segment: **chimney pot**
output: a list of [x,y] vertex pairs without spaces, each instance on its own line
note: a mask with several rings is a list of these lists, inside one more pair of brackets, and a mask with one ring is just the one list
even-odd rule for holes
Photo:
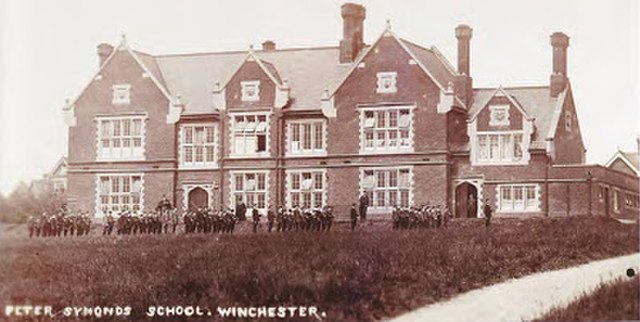
[[97,52],[99,59],[99,67],[101,67],[109,56],[113,53],[114,49],[115,48],[111,45],[107,43],[102,43],[97,46]]
[[551,44],[553,47],[557,47],[566,48],[569,46],[569,37],[565,34],[561,32],[555,32],[550,36],[551,40]]
[[262,50],[265,51],[272,51],[276,50],[276,43],[271,40],[267,40],[262,43]]

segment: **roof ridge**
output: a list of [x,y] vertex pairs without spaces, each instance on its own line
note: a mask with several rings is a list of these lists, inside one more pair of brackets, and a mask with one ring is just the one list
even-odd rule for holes
[[539,89],[548,88],[551,86],[549,85],[526,85],[518,86],[520,85],[517,85],[513,86],[506,86],[486,87],[474,87],[473,90],[495,90],[501,87],[506,90],[509,89]]
[[[150,55],[157,58],[173,57],[182,56],[196,56],[217,55],[240,54],[249,52],[249,50],[231,50],[227,51],[219,51],[203,52],[181,53],[172,53],[166,54]],[[310,50],[318,50],[339,49],[339,46],[319,46],[317,47],[296,47],[279,49],[271,50],[254,50],[255,53],[260,53],[283,52],[297,51]]]

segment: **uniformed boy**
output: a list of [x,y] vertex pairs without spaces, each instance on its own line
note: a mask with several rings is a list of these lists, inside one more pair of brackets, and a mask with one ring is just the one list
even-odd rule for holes
[[356,209],[356,205],[357,204],[353,203],[350,211],[351,227],[351,231],[355,230],[358,218],[358,210]]

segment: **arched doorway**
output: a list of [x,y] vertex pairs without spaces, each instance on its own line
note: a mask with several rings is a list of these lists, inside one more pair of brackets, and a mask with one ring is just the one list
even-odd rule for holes
[[456,218],[477,218],[478,201],[477,188],[473,185],[467,182],[464,182],[457,187],[455,192],[456,210],[455,214]]
[[199,208],[203,209],[208,207],[208,202],[209,196],[207,192],[203,189],[199,187],[192,189],[188,194],[188,208],[191,210],[196,210]]

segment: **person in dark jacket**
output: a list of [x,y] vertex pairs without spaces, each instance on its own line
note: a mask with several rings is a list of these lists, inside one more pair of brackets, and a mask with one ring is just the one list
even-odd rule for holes
[[492,211],[493,211],[490,205],[489,204],[489,199],[486,199],[483,211],[485,216],[485,224],[487,228],[488,226],[489,228],[492,215]]
[[253,229],[253,233],[257,233],[257,228],[259,224],[261,215],[255,205],[253,205],[252,210]]
[[363,193],[359,198],[359,208],[360,220],[365,222],[366,218],[367,209],[369,206],[369,197],[367,193],[363,191]]
[[269,206],[268,210],[267,211],[268,229],[269,232],[271,232],[274,227],[276,216],[275,214],[272,206]]
[[351,229],[352,231],[355,230],[358,218],[358,212],[356,209],[356,205],[357,204],[353,203],[350,211],[351,225]]
[[236,205],[236,218],[238,218],[238,220],[242,221],[246,219],[245,213],[246,213],[247,208],[244,203],[244,202],[241,201],[240,203]]

